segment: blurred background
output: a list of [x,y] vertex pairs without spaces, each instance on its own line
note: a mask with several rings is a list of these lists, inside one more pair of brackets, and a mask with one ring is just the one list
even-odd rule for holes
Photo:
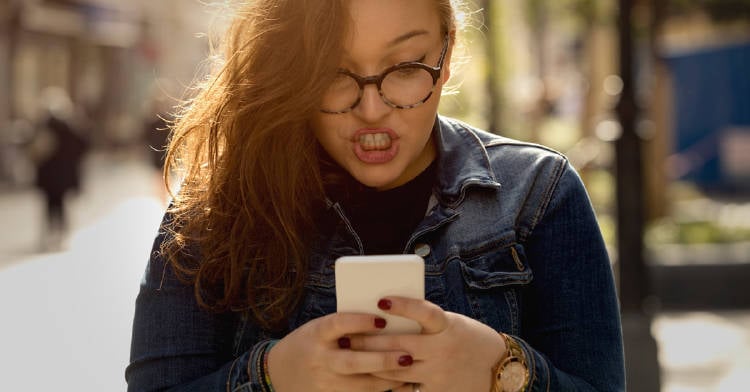
[[[475,0],[463,17],[472,21],[454,61],[462,63],[453,80],[455,92],[442,98],[441,112],[509,137],[548,145],[568,155],[586,183],[610,251],[621,299],[630,391],[737,391],[750,381],[750,180],[750,0]],[[0,0],[0,310],[0,389],[32,391],[60,388],[83,391],[124,390],[134,298],[167,197],[160,180],[161,153],[166,135],[164,120],[181,98],[190,97],[190,85],[205,74],[211,36],[224,28],[223,3],[194,0]]]

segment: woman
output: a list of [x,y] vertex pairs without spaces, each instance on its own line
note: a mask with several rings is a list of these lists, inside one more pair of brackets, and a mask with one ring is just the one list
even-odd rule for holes
[[[131,360],[126,373],[130,391],[473,391],[624,390],[623,360],[618,309],[609,262],[588,198],[578,176],[562,156],[545,148],[502,138],[436,114],[441,90],[449,77],[456,30],[455,0],[257,0],[238,16],[227,37],[225,62],[177,122],[169,151],[169,162],[183,164],[186,176],[157,238],[136,305]],[[377,305],[385,311],[417,321],[423,327],[420,335],[370,335],[386,323],[375,315],[335,313],[333,261],[341,255],[415,252],[425,258],[426,301],[384,297]]]

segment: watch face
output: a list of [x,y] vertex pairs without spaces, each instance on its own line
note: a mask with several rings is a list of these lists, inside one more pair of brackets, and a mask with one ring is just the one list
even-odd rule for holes
[[527,371],[526,367],[516,358],[512,358],[516,360],[506,363],[499,381],[502,391],[513,392],[521,390],[526,383]]

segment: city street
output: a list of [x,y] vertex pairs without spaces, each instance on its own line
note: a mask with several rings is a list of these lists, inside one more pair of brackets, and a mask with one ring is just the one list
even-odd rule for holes
[[[157,191],[155,174],[139,155],[98,153],[90,157],[85,166],[85,179],[80,195],[70,203],[72,231],[64,250],[54,253],[37,253],[42,219],[40,198],[31,189],[0,192],[0,308],[3,312],[0,328],[0,391],[22,391],[73,390],[83,392],[119,391],[126,389],[123,373],[128,360],[133,309],[138,286],[164,205]],[[680,312],[657,315],[651,329],[658,343],[663,392],[710,392],[737,391],[750,383],[750,312]]]

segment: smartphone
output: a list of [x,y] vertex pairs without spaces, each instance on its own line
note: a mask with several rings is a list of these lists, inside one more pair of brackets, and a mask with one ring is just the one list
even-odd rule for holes
[[387,320],[386,328],[376,333],[393,334],[417,334],[421,332],[421,326],[415,321],[401,317],[387,314],[378,308],[377,304],[380,299],[387,296],[398,296],[419,299],[424,299],[424,260],[419,255],[381,255],[347,256],[338,258],[335,263],[335,280],[337,307],[337,312],[350,312],[374,314]]

